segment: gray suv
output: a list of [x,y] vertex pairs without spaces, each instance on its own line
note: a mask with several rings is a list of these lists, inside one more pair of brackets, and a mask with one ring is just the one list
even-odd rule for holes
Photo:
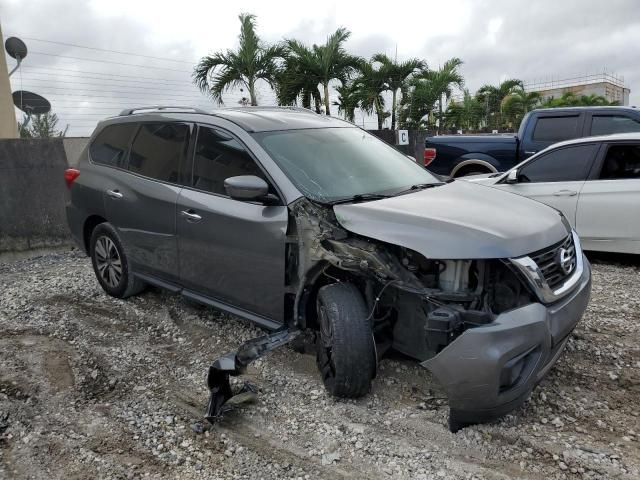
[[98,281],[107,294],[124,299],[151,283],[254,322],[272,333],[249,342],[210,365],[208,383],[211,394],[206,418],[218,418],[233,395],[228,375],[239,375],[252,360],[308,331],[315,340],[318,367],[328,392],[339,397],[358,397],[368,393],[380,357],[390,348],[414,358],[431,371],[449,395],[451,431],[499,416],[519,406],[555,362],[589,302],[591,271],[575,233],[561,213],[540,203],[503,191],[437,177],[382,141],[350,123],[297,108],[234,108],[209,113],[180,107],[151,107],[128,110],[99,124],[77,166],[64,172],[69,187],[67,213],[72,234],[91,259]]

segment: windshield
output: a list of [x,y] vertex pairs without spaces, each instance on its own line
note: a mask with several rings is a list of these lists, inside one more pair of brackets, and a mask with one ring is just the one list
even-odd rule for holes
[[316,129],[293,130],[255,133],[254,137],[302,193],[309,198],[321,202],[330,202],[368,194],[392,194],[404,191],[412,185],[440,183],[439,179],[395,149],[372,135],[358,128],[323,128]]

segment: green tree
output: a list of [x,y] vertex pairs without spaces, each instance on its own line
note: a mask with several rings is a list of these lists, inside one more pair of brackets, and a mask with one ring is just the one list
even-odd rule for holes
[[344,28],[338,28],[333,34],[329,36],[324,44],[309,47],[296,40],[285,40],[286,54],[285,68],[280,77],[279,86],[282,92],[282,100],[290,100],[302,95],[304,104],[307,98],[314,95],[312,84],[323,86],[323,101],[326,115],[330,115],[330,102],[329,86],[332,81],[338,81],[344,86],[355,72],[361,60],[359,57],[351,55],[344,49],[344,44],[351,34]]
[[194,82],[202,91],[210,94],[215,101],[222,105],[222,94],[226,91],[240,87],[245,87],[249,94],[251,105],[257,105],[256,82],[261,79],[273,87],[277,71],[277,60],[283,56],[282,47],[264,45],[260,40],[255,31],[255,16],[250,14],[240,14],[239,18],[241,23],[241,29],[239,37],[239,46],[237,50],[221,51],[202,58],[195,68],[193,76]]
[[313,100],[317,114],[321,112],[322,99],[318,88],[321,82],[322,76],[315,50],[310,48],[296,40],[285,40],[284,49],[284,65],[276,77],[276,92],[279,105],[295,105],[300,97],[303,107],[310,109]]
[[573,107],[571,106],[600,106],[617,105],[619,102],[609,102],[605,97],[596,95],[595,94],[578,96],[571,92],[566,92],[559,98],[550,97],[544,100],[540,106],[544,108]]
[[431,84],[434,91],[438,93],[437,102],[438,112],[437,116],[438,120],[438,133],[440,133],[444,122],[444,105],[451,97],[454,88],[462,89],[464,85],[464,80],[458,69],[463,63],[461,59],[455,57],[446,61],[442,67],[437,70],[432,70],[426,71],[423,75]]
[[338,99],[332,103],[338,107],[338,112],[344,116],[345,120],[352,122],[355,120],[355,109],[359,107],[361,97],[360,92],[352,82],[347,84],[336,87],[336,90],[338,94]]
[[503,98],[501,104],[501,108],[506,120],[512,124],[514,128],[518,128],[522,120],[527,113],[535,108],[541,102],[541,95],[537,92],[527,92],[521,87],[515,87],[510,94]]
[[18,122],[18,129],[21,138],[46,138],[63,137],[65,136],[69,126],[67,125],[64,130],[58,130],[57,127],[59,120],[55,113],[49,112],[45,114],[35,115],[30,117],[24,116],[22,122]]
[[396,113],[398,104],[397,99],[397,94],[405,84],[408,78],[415,74],[417,74],[426,69],[426,62],[415,58],[400,62],[392,60],[385,54],[375,54],[372,58],[372,62],[377,62],[382,65],[381,72],[384,76],[386,84],[386,89],[392,91],[391,116],[391,129],[395,131],[396,125]]
[[460,128],[468,131],[478,129],[484,114],[484,108],[481,102],[470,93],[468,89],[464,89],[462,101],[451,101],[445,113],[445,125]]
[[433,113],[435,105],[441,95],[441,91],[438,85],[429,78],[429,76],[422,75],[410,79],[404,87],[399,109],[399,123],[401,128],[416,129],[423,129],[431,126],[430,118]]
[[487,116],[486,123],[489,128],[498,128],[503,125],[502,112],[502,101],[515,90],[523,88],[523,82],[518,79],[509,79],[502,82],[497,86],[486,84],[480,88],[476,94],[477,99],[485,105],[485,112]]
[[353,80],[353,86],[357,93],[359,100],[360,107],[365,113],[377,115],[378,129],[382,130],[384,121],[390,114],[385,110],[385,101],[382,93],[387,90],[388,86],[386,81],[387,73],[383,64],[376,65],[377,62],[363,60],[358,64],[359,75]]

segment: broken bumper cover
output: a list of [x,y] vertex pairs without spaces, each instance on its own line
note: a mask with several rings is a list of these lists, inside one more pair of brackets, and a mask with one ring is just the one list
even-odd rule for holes
[[437,355],[421,364],[430,370],[447,392],[451,410],[450,427],[454,431],[466,424],[485,422],[505,414],[522,404],[536,385],[542,379],[557,360],[568,340],[568,336],[581,318],[588,304],[591,288],[591,270],[587,259],[583,257],[584,267],[580,280],[574,289],[562,299],[552,304],[546,305],[535,303],[503,313],[491,324],[467,330],[458,338]]
[[207,379],[207,384],[210,394],[205,418],[212,423],[219,419],[231,406],[231,401],[234,397],[238,399],[247,395],[254,396],[258,392],[251,385],[247,384],[239,391],[234,394],[229,380],[230,376],[237,376],[243,374],[249,364],[270,352],[290,342],[299,335],[300,331],[284,328],[270,334],[252,339],[241,345],[236,352],[229,353],[215,360],[209,368]]

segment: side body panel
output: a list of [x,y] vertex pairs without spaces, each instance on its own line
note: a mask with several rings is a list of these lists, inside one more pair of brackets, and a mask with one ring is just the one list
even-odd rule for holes
[[[178,201],[177,227],[180,263],[180,281],[184,287],[263,316],[282,322],[284,317],[285,243],[288,215],[287,206],[269,206],[233,200],[225,197],[184,188],[180,194]],[[200,216],[200,220],[195,221],[184,215],[183,211]]]
[[596,250],[640,254],[640,179],[621,179],[617,180],[591,180],[587,181],[581,191],[577,205],[576,229],[583,241],[584,248],[588,250]]
[[[131,259],[134,270],[143,273],[150,273],[169,280],[177,279],[178,266],[177,257],[177,244],[175,222],[176,203],[181,186],[167,184],[135,175],[121,170],[105,167],[96,167],[104,170],[103,175],[104,182],[103,191],[106,216],[107,220],[115,226],[120,235],[127,253]],[[112,192],[122,196],[112,196]]]
[[517,140],[514,135],[494,136],[484,135],[468,136],[450,136],[428,137],[425,144],[426,148],[436,148],[437,152],[436,158],[427,168],[437,174],[448,175],[455,170],[457,165],[466,160],[473,159],[483,160],[494,166],[497,171],[504,171],[517,163]]
[[495,185],[496,188],[530,198],[560,210],[570,222],[574,229],[576,225],[576,212],[578,201],[578,197],[584,185],[585,181],[573,181],[569,182],[549,182],[508,184],[504,183]]
[[85,223],[90,216],[106,217],[103,196],[104,181],[101,169],[91,164],[88,160],[88,147],[86,147],[80,156],[79,161],[75,168],[81,172],[79,177],[75,180],[71,188],[67,191],[66,198],[66,209],[67,219],[72,236],[79,247],[88,252],[88,245],[85,245],[84,238],[84,227]]

